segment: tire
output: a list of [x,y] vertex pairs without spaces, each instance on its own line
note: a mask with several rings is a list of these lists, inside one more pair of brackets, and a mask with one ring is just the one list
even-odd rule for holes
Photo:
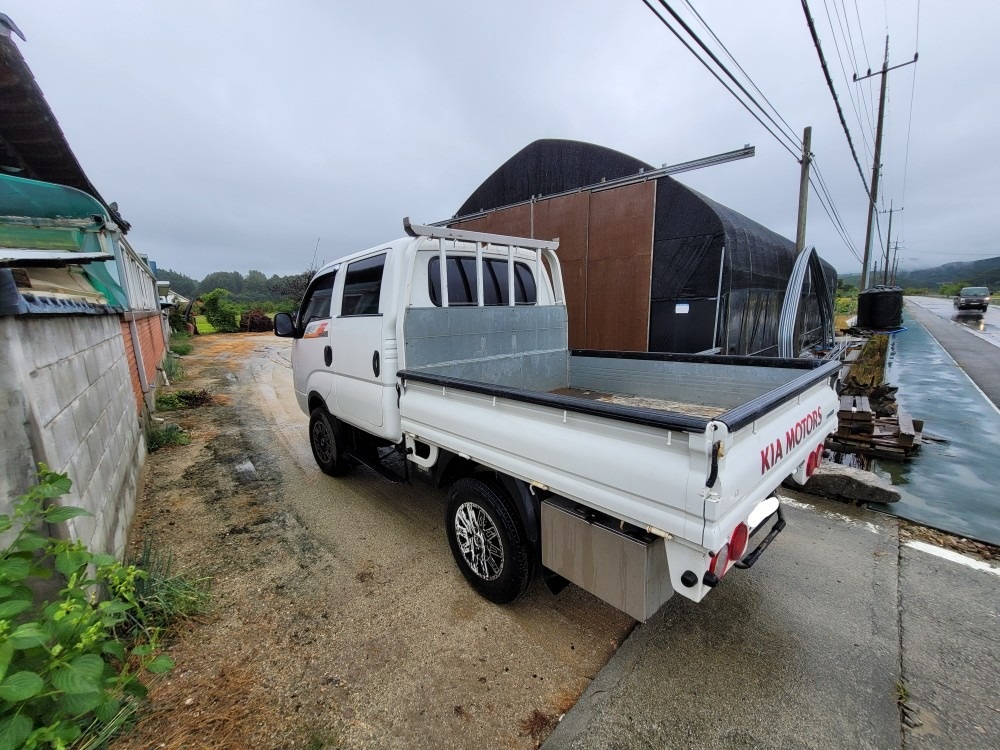
[[310,444],[315,461],[322,471],[331,476],[340,476],[345,472],[346,468],[345,458],[342,451],[342,440],[340,431],[335,421],[326,409],[321,406],[311,412],[309,427]]
[[533,579],[534,567],[530,548],[510,501],[502,489],[490,481],[467,478],[456,481],[450,490],[446,516],[446,528],[450,547],[457,564],[467,581],[485,598],[497,604],[506,604],[516,599],[527,591]]

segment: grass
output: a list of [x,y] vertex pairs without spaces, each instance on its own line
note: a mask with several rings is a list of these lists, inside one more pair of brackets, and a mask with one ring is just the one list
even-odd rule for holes
[[168,411],[206,405],[212,402],[211,394],[206,390],[203,389],[199,391],[189,390],[180,390],[163,394],[156,398],[156,409],[159,411]]
[[166,424],[162,426],[152,425],[147,431],[147,449],[150,454],[167,445],[186,445],[190,443],[190,438],[182,428],[175,424]]
[[202,315],[195,316],[195,322],[196,328],[199,334],[209,334],[216,333],[216,329],[208,321],[206,317]]
[[164,554],[154,548],[153,540],[147,537],[138,555],[129,556],[125,564],[134,565],[147,573],[147,577],[136,579],[136,597],[144,615],[144,627],[164,628],[175,622],[189,620],[205,612],[210,602],[210,577],[194,577],[174,572],[172,568],[172,557],[170,553]]
[[902,681],[897,682],[895,687],[897,703],[904,704],[908,703],[911,697],[907,685]]
[[191,335],[185,332],[173,332],[170,337],[170,343],[169,350],[175,354],[183,356],[188,354],[193,350],[193,346],[190,342]]
[[180,357],[171,352],[167,352],[163,362],[164,371],[169,381],[174,382],[184,379],[184,369],[180,361]]

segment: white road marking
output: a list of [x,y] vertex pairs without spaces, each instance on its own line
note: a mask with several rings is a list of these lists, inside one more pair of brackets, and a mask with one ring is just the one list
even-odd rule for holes
[[863,521],[844,514],[826,510],[821,510],[811,504],[801,502],[781,495],[780,502],[786,506],[802,510],[807,510],[819,514],[828,519],[838,521],[853,528],[859,528],[874,534],[880,533],[880,529],[878,525],[869,521]]
[[975,559],[951,550],[943,548],[920,541],[907,541],[905,546],[978,570],[994,574],[1000,576],[1000,568],[995,567],[986,562]]

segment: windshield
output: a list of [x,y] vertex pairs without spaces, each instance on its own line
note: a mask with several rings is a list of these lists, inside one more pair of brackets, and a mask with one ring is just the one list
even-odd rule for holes
[[961,289],[960,296],[985,296],[989,295],[989,290],[985,287],[966,287]]

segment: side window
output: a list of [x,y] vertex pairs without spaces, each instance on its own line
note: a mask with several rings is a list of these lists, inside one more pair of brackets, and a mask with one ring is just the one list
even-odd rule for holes
[[310,324],[316,321],[325,320],[331,317],[332,288],[336,277],[336,271],[315,279],[307,290],[300,307],[297,319],[297,325],[300,337],[305,334]]
[[382,254],[377,256],[354,262],[347,266],[341,312],[341,316],[375,315],[379,312],[380,289],[383,276],[386,255]]
[[[448,257],[448,288],[449,306],[476,305],[476,268],[475,257]],[[485,259],[483,273],[484,305],[489,306],[502,306],[508,304],[508,282],[507,273],[508,261],[499,259]],[[530,267],[524,263],[515,262],[515,304],[536,304],[537,296],[535,281]],[[435,306],[441,306],[440,283],[440,261],[437,256],[428,261],[428,285],[430,299]]]

